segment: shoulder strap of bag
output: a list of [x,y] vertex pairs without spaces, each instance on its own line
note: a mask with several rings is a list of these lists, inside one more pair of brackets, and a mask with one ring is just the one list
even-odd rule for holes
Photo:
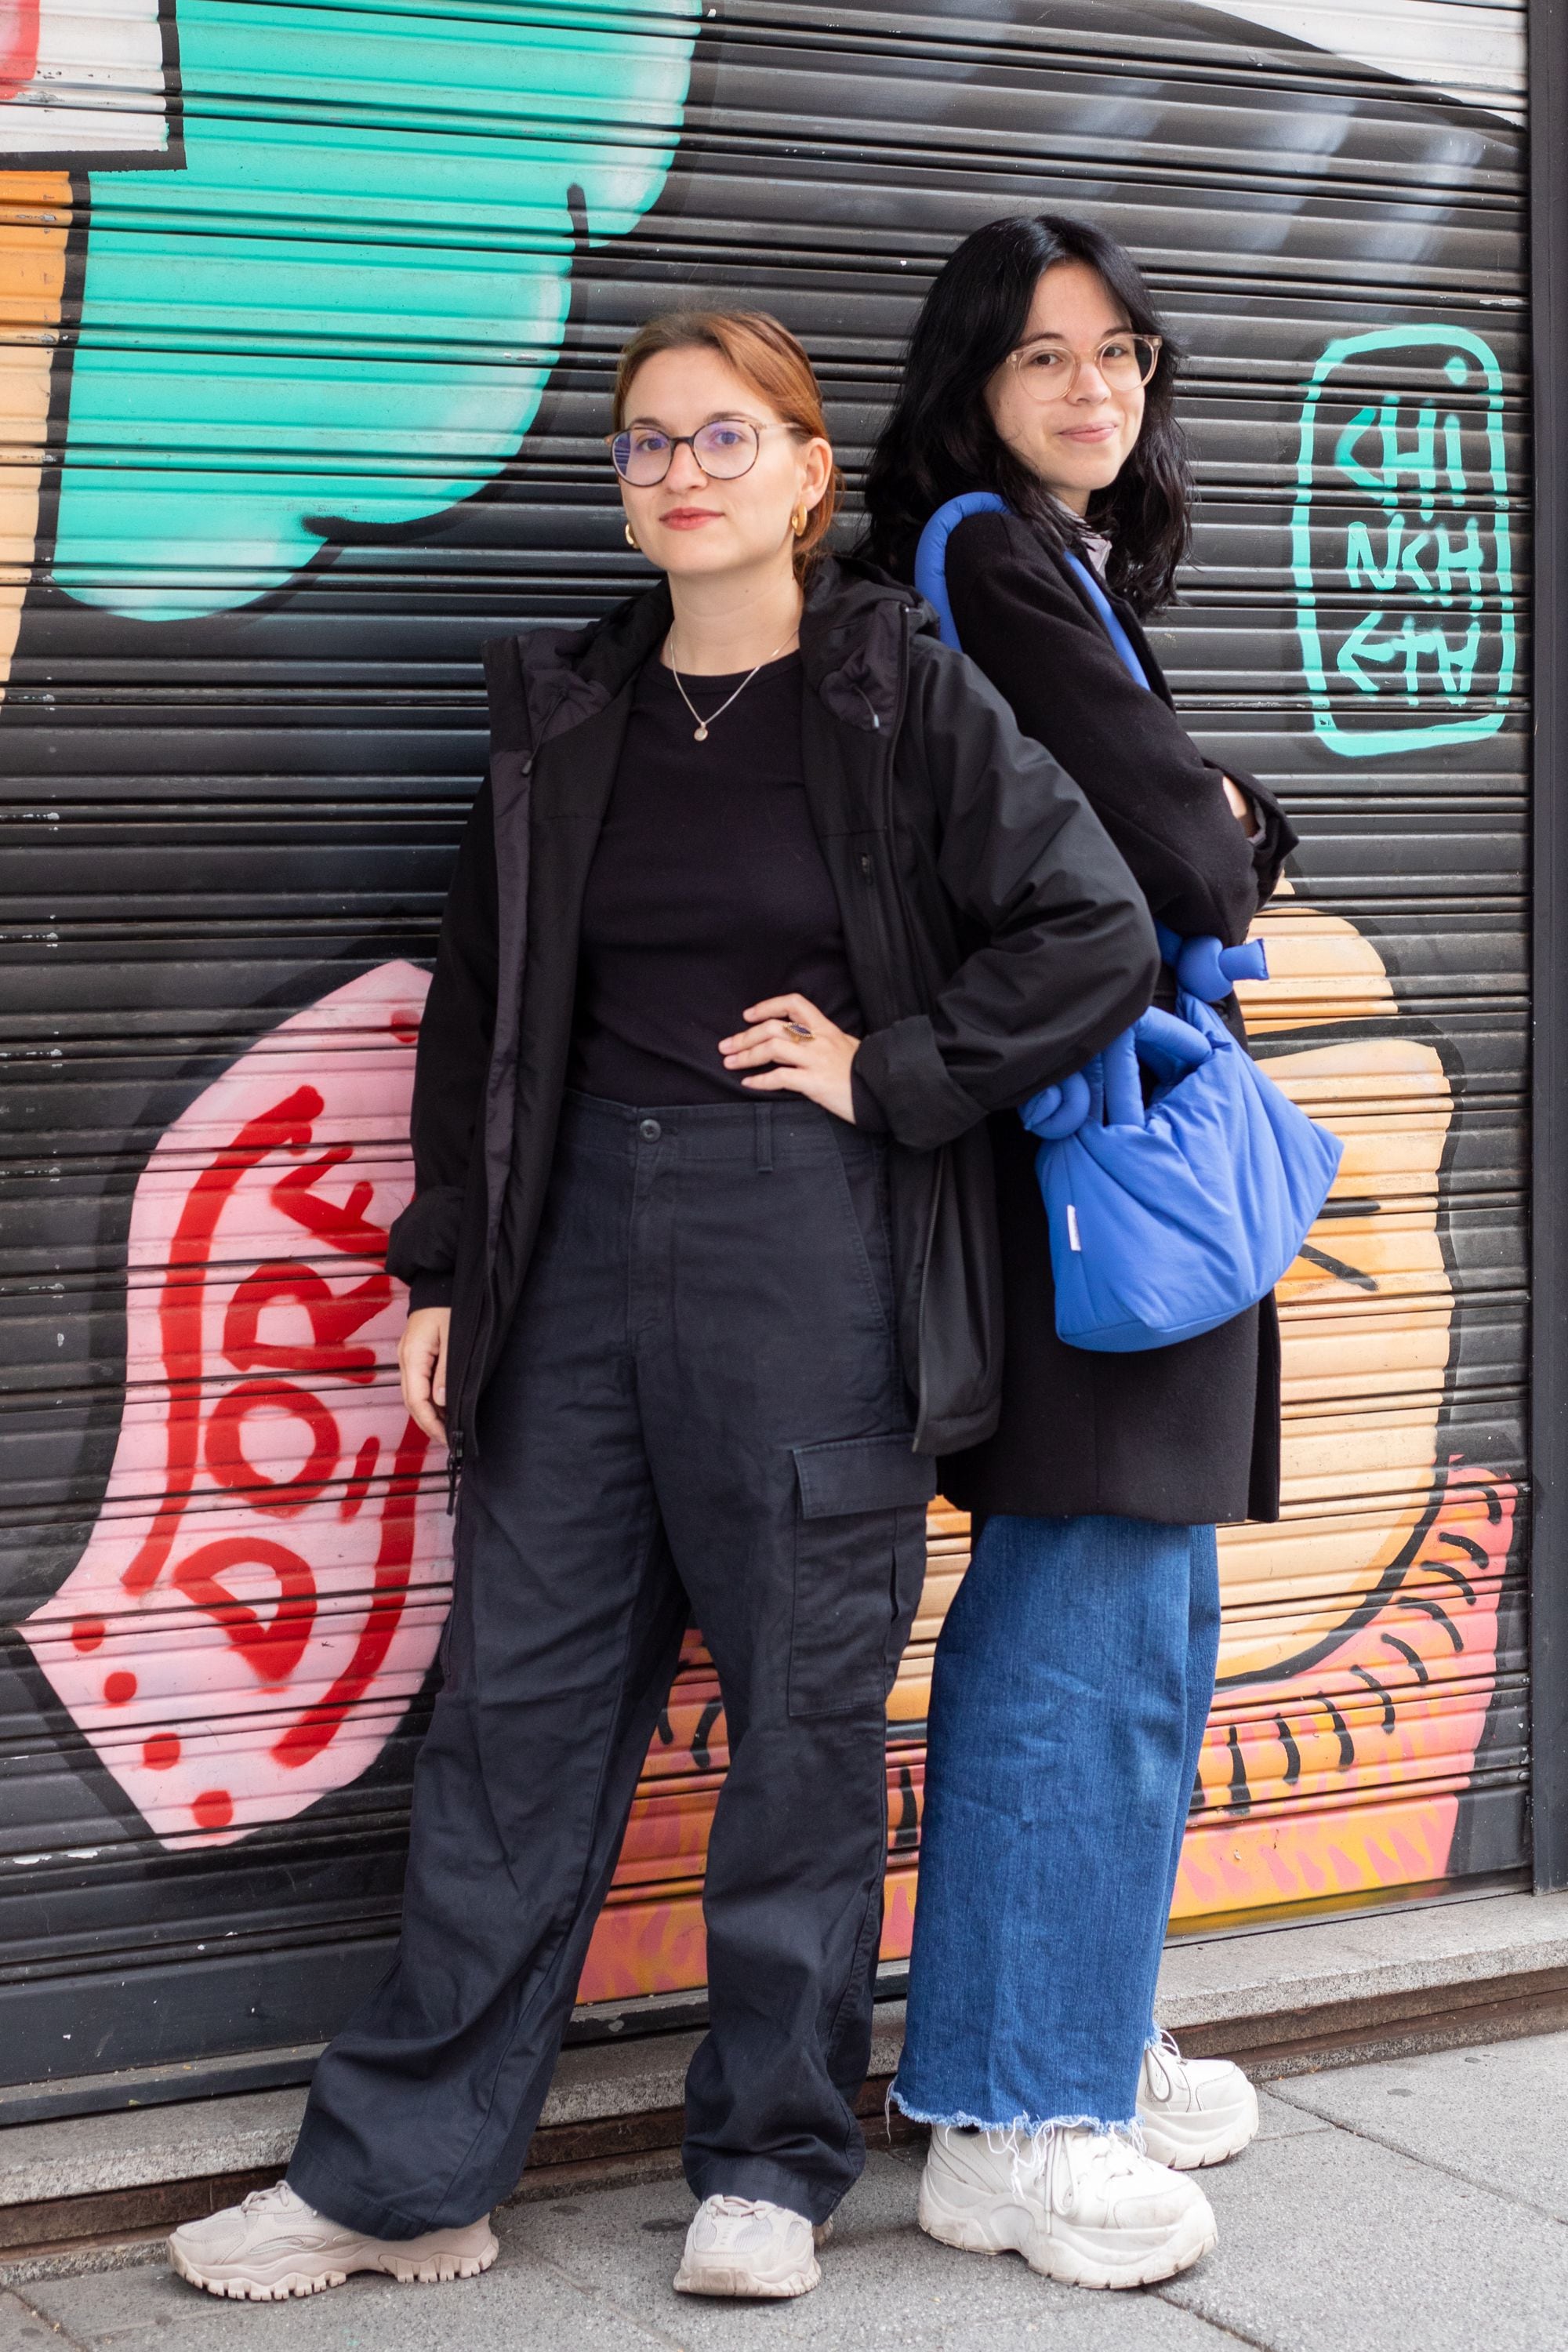
[[[983,490],[960,494],[945,501],[927,520],[918,544],[914,566],[914,585],[937,615],[942,642],[956,650],[962,650],[947,590],[945,573],[947,544],[953,530],[966,518],[979,512],[1009,512],[1006,503],[997,493]],[[1148,677],[1126,631],[1093,570],[1070,550],[1063,550],[1063,559],[1081,584],[1125,667],[1141,687],[1150,691]]]
[[1129,636],[1097,576],[1089,566],[1069,550],[1063,550],[1063,559],[1081,583],[1124,666],[1138,685],[1150,691],[1150,682]]
[[955,496],[935,510],[924,526],[917,550],[914,569],[914,583],[918,592],[937,614],[942,641],[954,650],[962,650],[945,583],[946,548],[952,530],[970,514],[990,511],[1008,512],[1005,501],[993,491],[974,491]]

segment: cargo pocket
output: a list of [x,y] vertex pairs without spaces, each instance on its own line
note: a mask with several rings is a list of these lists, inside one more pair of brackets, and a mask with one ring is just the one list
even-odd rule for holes
[[793,1625],[789,1664],[788,1709],[792,1717],[843,1713],[882,1705],[919,1601],[924,1575],[926,1506],[935,1493],[935,1461],[912,1454],[910,1433],[893,1434],[795,1447],[798,1490]]

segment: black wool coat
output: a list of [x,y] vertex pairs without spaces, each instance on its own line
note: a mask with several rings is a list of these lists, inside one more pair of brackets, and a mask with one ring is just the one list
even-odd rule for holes
[[[992,1119],[1003,1265],[1005,1333],[1002,1418],[991,1438],[942,1462],[942,1483],[951,1500],[975,1512],[1046,1516],[1115,1515],[1180,1525],[1278,1517],[1279,1481],[1279,1341],[1272,1297],[1214,1331],[1162,1349],[1116,1355],[1068,1348],[1056,1336],[1047,1228],[1034,1171],[1035,1143],[1015,1116]],[[1079,783],[1142,887],[1152,914],[1183,937],[1210,935],[1239,944],[1297,838],[1270,792],[1234,768],[1232,780],[1251,796],[1260,822],[1252,843],[1228,806],[1218,768],[1200,752],[1177,719],[1165,679],[1130,605],[1111,598],[1153,690],[1131,679],[1081,585],[1026,520],[990,511],[963,520],[948,541],[946,579],[955,624],[963,649],[1005,697],[1022,730],[1050,751]],[[1245,1035],[1234,997],[1220,1011],[1239,1038]],[[1174,976],[1164,971],[1158,998],[1173,1003]]]
[[[1002,697],[935,635],[931,614],[909,590],[826,561],[815,572],[802,624],[804,779],[867,1029],[853,1072],[857,1121],[886,1135],[899,1339],[919,1452],[942,1454],[987,1435],[1000,1412],[1002,1283],[987,1115],[1072,1071],[1147,1006],[1160,966],[1149,915],[1128,867],[1058,762],[1018,730]],[[572,1038],[583,900],[639,671],[670,627],[669,595],[661,583],[584,631],[501,639],[485,647],[491,727],[489,770],[460,845],[417,1050],[412,1126],[416,1192],[393,1228],[387,1263],[421,1305],[450,1304],[447,1431],[458,1461],[521,1294],[549,1183]]]

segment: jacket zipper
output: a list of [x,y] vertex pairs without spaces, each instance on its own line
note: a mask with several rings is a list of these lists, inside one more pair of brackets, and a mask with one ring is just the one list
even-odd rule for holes
[[[925,977],[915,944],[916,931],[910,917],[908,898],[897,857],[893,853],[894,833],[893,793],[893,772],[890,755],[886,772],[884,837],[888,843],[890,880],[897,901],[904,946],[913,986],[923,1001],[929,998]],[[903,607],[904,626],[900,645],[898,707],[901,722],[907,694],[908,665],[910,636],[910,608]]]
[[[925,1310],[931,1260],[947,1173],[946,1148],[935,1153],[932,1194],[922,1257],[916,1326],[919,1363],[915,1444],[917,1450],[926,1425],[928,1408],[928,1373],[924,1344]],[[926,996],[925,976],[921,970],[907,896],[894,847],[892,767],[890,752],[885,784],[885,830],[890,878],[897,901],[902,936],[915,990],[922,999]],[[907,689],[910,608],[905,607],[900,657],[899,710],[901,720]],[[883,918],[884,945],[889,946],[885,914]],[[869,878],[869,857],[862,859]]]
[[[891,886],[903,915],[903,899],[893,835],[892,774],[899,729],[902,720],[906,693],[908,646],[908,614],[905,607],[904,627],[900,644],[898,691],[895,699],[895,721],[884,754],[880,813],[882,844]],[[896,992],[895,961],[886,895],[878,886],[873,856],[868,849],[860,851],[858,861],[863,884],[871,893],[871,907],[891,998]],[[880,720],[863,689],[859,689],[871,712],[874,729],[880,732]],[[891,1003],[883,1007],[885,1019],[897,1019],[897,1013]],[[920,976],[911,961],[911,971],[918,984]]]
[[[896,900],[910,972],[917,990],[923,993],[923,978],[912,946],[909,913],[894,842],[892,769],[898,730],[895,726],[887,751],[883,786],[881,835],[890,883]],[[885,893],[879,889],[873,857],[868,849],[858,852],[858,863],[863,885],[872,893],[872,909],[884,960],[893,986],[893,942]],[[923,1332],[925,1298],[931,1249],[942,1196],[945,1169],[943,1154],[935,1154],[935,1175],[921,1263],[920,1297],[916,1310],[917,1337]],[[924,1349],[921,1348],[916,1407],[916,1444],[924,1429],[927,1414],[927,1378]],[[907,607],[900,649],[899,690],[896,706],[900,722],[902,719],[906,694],[909,635]]]
[[[920,1297],[917,1311],[917,1339],[922,1341],[925,1326],[925,1306],[931,1256],[947,1168],[945,1148],[936,1154],[931,1202],[921,1265]],[[926,1351],[922,1343],[919,1348],[919,1379],[914,1445],[917,1451],[926,1425],[928,1406],[928,1382]]]

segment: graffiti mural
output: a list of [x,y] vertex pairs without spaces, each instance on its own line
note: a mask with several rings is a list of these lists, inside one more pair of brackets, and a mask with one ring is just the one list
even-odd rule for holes
[[[1500,368],[1479,335],[1439,326],[1407,326],[1336,340],[1317,365],[1303,412],[1292,537],[1303,661],[1321,740],[1345,757],[1368,759],[1492,735],[1507,719],[1517,656]],[[1342,424],[1335,417],[1359,395],[1346,388],[1377,364],[1400,367],[1406,383],[1363,400]],[[1332,621],[1319,613],[1320,583],[1349,607]],[[1483,638],[1492,663],[1482,666]]]
[[[1226,1647],[1176,1902],[1176,1927],[1378,1898],[1517,1865],[1523,1853],[1521,1150],[1524,404],[1517,17],[1489,0],[1213,9],[1188,0],[1057,0],[1047,23],[1008,0],[879,15],[873,58],[813,4],[791,35],[684,0],[649,14],[271,0],[17,0],[0,20],[0,796],[16,848],[0,940],[15,1004],[0,1195],[10,1252],[0,1428],[0,2021],[15,2081],[319,2041],[384,1966],[395,1927],[408,1780],[433,1686],[450,1557],[442,1473],[401,1410],[393,1364],[404,1299],[381,1255],[410,1182],[405,1129],[413,1048],[452,846],[484,759],[477,643],[500,630],[587,617],[647,576],[624,544],[598,443],[615,350],[639,318],[679,299],[746,299],[777,310],[817,357],[852,483],[883,406],[915,302],[957,238],[1004,209],[1090,210],[1140,252],[1190,358],[1184,403],[1203,488],[1198,557],[1160,650],[1202,740],[1278,784],[1304,836],[1289,887],[1263,919],[1274,978],[1247,992],[1248,1024],[1279,1079],[1346,1142],[1335,1193],[1285,1286],[1285,1517],[1223,1534]],[[579,1990],[585,2004],[701,1985],[703,1856],[728,1749],[717,1676],[692,1630]],[[926,1596],[889,1706],[889,1961],[909,1951],[931,1651],[968,1556],[965,1521],[935,1507]]]
[[1282,1525],[1224,1531],[1221,1580],[1226,1606],[1218,1695],[1204,1755],[1175,1906],[1176,1920],[1438,1882],[1448,1874],[1461,1794],[1475,1767],[1496,1685],[1500,1605],[1515,1535],[1516,1482],[1443,1449],[1444,1402],[1454,1346],[1454,1294],[1439,1232],[1439,1181],[1454,1116],[1453,1088],[1434,1046],[1397,1033],[1313,1047],[1288,1042],[1344,1013],[1324,987],[1349,982],[1372,1024],[1396,1003],[1373,945],[1347,924],[1298,903],[1288,888],[1260,922],[1276,980],[1247,988],[1248,1024],[1272,1074],[1302,1108],[1331,1122],[1346,1150],[1326,1212],[1280,1288],[1286,1414]]
[[435,1654],[446,1606],[446,1528],[422,1475],[429,1442],[403,1413],[390,1378],[406,1299],[384,1268],[388,1229],[413,1191],[406,1136],[417,1028],[428,976],[409,965],[384,965],[268,1034],[167,1129],[136,1189],[128,1244],[127,1404],[101,1515],[79,1561],[53,1599],[25,1622],[24,1638],[73,1719],[163,1844],[227,1839],[292,1815],[364,1770],[418,1691]]
[[0,314],[9,330],[0,346],[0,433],[6,445],[5,479],[0,488],[0,690],[8,670],[36,552],[54,363],[63,319],[68,247],[79,212],[71,174],[90,168],[141,171],[178,166],[182,159],[177,105],[177,57],[171,0],[98,0],[90,10],[68,0],[13,0],[0,14]]
[[[539,7],[442,14],[384,5],[369,37],[363,9],[262,0],[181,0],[178,17],[185,165],[182,176],[93,195],[53,563],[54,577],[76,600],[153,620],[179,621],[248,602],[289,581],[351,525],[402,525],[472,496],[512,454],[531,424],[562,345],[574,248],[625,235],[654,202],[668,171],[687,86],[693,0],[629,31],[616,11],[591,7],[567,30]],[[191,234],[197,214],[222,226],[216,237]],[[146,318],[150,284],[156,283],[156,331]],[[433,236],[434,215],[459,234]]]

